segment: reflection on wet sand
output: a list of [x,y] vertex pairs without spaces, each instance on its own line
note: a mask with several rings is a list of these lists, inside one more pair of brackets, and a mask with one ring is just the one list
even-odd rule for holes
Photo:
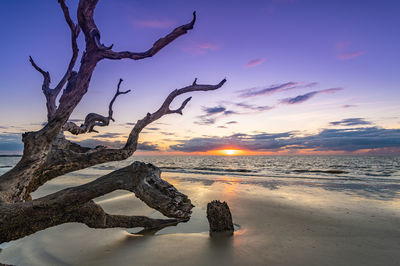
[[[66,224],[45,230],[11,243],[0,254],[0,262],[19,265],[222,265],[395,265],[400,259],[399,251],[400,245],[400,202],[398,194],[390,200],[381,200],[354,193],[350,194],[340,190],[329,190],[316,186],[285,184],[280,184],[278,189],[271,189],[259,184],[231,178],[219,177],[205,183],[198,178],[177,177],[174,173],[167,173],[162,175],[191,198],[195,206],[191,221],[157,231],[144,231],[140,228],[134,229],[91,229],[81,224]],[[239,230],[232,237],[209,238],[208,225],[205,212],[207,203],[215,199],[228,202],[232,213],[234,223],[241,225]],[[96,200],[106,211],[113,214],[142,215],[158,218],[163,216],[141,202],[130,193],[123,191],[116,191]],[[38,194],[51,190],[45,187]],[[56,179],[47,185],[57,185]]]

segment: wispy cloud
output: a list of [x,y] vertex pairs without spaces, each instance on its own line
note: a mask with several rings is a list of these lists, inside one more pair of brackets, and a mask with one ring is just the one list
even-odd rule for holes
[[116,138],[121,136],[125,134],[119,133],[104,133],[102,134],[96,135],[93,137],[98,138]]
[[153,144],[149,142],[141,142],[143,143],[139,143],[137,147],[138,150],[147,151],[159,151],[160,149],[158,145],[157,144]]
[[210,41],[206,41],[202,42],[192,42],[188,44],[184,47],[183,48],[184,51],[192,54],[197,55],[203,54],[209,51],[213,51],[217,50],[221,48],[221,45],[218,44]]
[[274,93],[286,91],[295,89],[306,88],[310,88],[315,86],[318,84],[315,82],[306,83],[300,82],[288,82],[286,83],[278,84],[263,88],[251,88],[240,90],[237,91],[239,97],[247,98],[250,97],[265,95],[270,95]]
[[259,65],[263,63],[266,60],[263,58],[259,58],[251,60],[246,64],[245,63],[245,67],[254,67]]
[[221,105],[213,107],[202,107],[203,115],[197,116],[198,120],[194,122],[195,124],[202,125],[208,125],[215,124],[216,120],[224,116],[232,115],[233,114],[237,114],[237,112],[232,110],[227,110],[227,108]]
[[238,107],[240,107],[249,110],[256,111],[260,112],[270,110],[274,108],[273,106],[261,106],[250,104],[244,102],[241,102],[237,103],[232,103]]
[[219,106],[215,107],[202,107],[202,109],[205,114],[210,115],[224,112],[225,110],[226,112],[226,108],[222,106]]
[[337,125],[342,126],[349,126],[366,125],[371,125],[372,123],[368,121],[367,121],[363,118],[348,118],[338,121],[330,122],[330,125],[337,126]]
[[340,41],[342,42],[337,42],[335,46],[338,53],[337,58],[341,60],[347,60],[355,58],[360,56],[366,53],[366,51],[365,50],[357,49],[352,48],[351,46],[353,46],[351,41]]
[[172,20],[166,19],[162,20],[156,19],[140,19],[142,20],[137,20],[133,21],[134,26],[140,28],[156,28],[161,29],[166,28],[170,28],[175,25],[176,25],[176,22]]
[[154,127],[146,127],[145,130],[153,131],[157,131],[161,129],[160,128]]
[[351,104],[346,104],[341,107],[346,108],[357,107],[357,105]]
[[338,59],[342,60],[346,60],[355,58],[360,56],[366,53],[365,52],[364,50],[358,50],[358,51],[342,53],[338,55]]
[[328,89],[316,91],[313,91],[305,94],[296,96],[296,97],[282,99],[281,98],[280,103],[287,104],[296,104],[304,102],[310,99],[316,95],[323,93],[334,93],[338,91],[343,90],[343,88],[332,88]]
[[341,51],[349,47],[352,43],[351,41],[340,41],[342,42],[337,42],[336,45],[336,49],[340,51]]

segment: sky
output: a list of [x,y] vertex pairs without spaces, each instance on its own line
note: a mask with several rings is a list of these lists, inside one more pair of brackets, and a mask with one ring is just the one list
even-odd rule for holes
[[[166,1],[100,0],[95,11],[95,20],[101,33],[101,39],[106,45],[114,44],[114,50],[146,51],[158,39],[178,26],[190,22],[193,10],[197,11],[197,19],[194,29],[176,40],[151,58],[140,60],[101,61],[94,72],[88,92],[70,118],[79,123],[90,112],[106,115],[119,79],[123,79],[121,90],[131,89],[131,93],[118,97],[114,105],[114,123],[107,127],[97,128],[99,132],[75,136],[66,133],[67,138],[88,146],[105,145],[111,147],[121,147],[134,123],[148,112],[156,111],[170,91],[190,85],[196,77],[199,84],[216,84],[225,77],[228,81],[222,88],[211,92],[195,92],[183,115],[171,114],[148,126],[141,134],[138,154],[222,154],[220,150],[238,150],[242,154],[400,154],[400,33],[400,1],[381,0],[369,1],[274,0],[256,1]],[[28,57],[32,56],[37,64],[50,73],[54,85],[65,73],[71,54],[69,30],[57,1],[4,0],[0,2],[1,51],[0,72],[0,154],[13,154],[22,152],[21,132],[40,129],[46,120],[45,99],[41,91],[42,77],[29,63]],[[66,1],[72,16],[76,23],[76,9],[78,1]],[[84,50],[84,41],[82,33],[79,38],[80,53]],[[175,107],[189,95],[176,99]]]

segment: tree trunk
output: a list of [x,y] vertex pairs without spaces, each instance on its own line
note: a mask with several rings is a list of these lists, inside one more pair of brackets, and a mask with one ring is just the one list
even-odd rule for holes
[[[106,59],[115,60],[125,59],[140,60],[153,56],[170,43],[193,28],[196,20],[196,12],[193,13],[193,19],[188,23],[178,27],[162,38],[158,40],[146,52],[113,51],[112,46],[106,46],[100,42],[100,34],[93,17],[98,0],[80,0],[77,12],[78,24],[74,24],[64,0],[58,0],[65,19],[71,32],[72,56],[64,75],[54,88],[50,88],[51,81],[50,73],[39,67],[33,59],[29,57],[30,64],[43,76],[42,91],[46,99],[48,123],[41,129],[35,132],[27,132],[23,134],[24,151],[20,162],[12,169],[0,177],[0,243],[20,238],[46,228],[68,222],[79,222],[94,228],[127,227],[144,227],[148,229],[158,228],[188,220],[193,206],[187,196],[179,192],[171,185],[160,178],[160,170],[154,166],[138,162],[99,178],[94,181],[84,185],[63,190],[32,201],[30,194],[46,182],[58,176],[102,163],[123,160],[129,157],[136,151],[139,135],[146,126],[167,114],[181,114],[191,97],[184,100],[179,108],[171,110],[170,105],[177,96],[191,92],[216,90],[224,85],[225,79],[214,85],[196,84],[197,78],[191,85],[172,91],[167,97],[159,109],[137,121],[130,133],[124,146],[119,149],[110,149],[105,147],[87,148],[66,140],[63,133],[67,131],[73,134],[84,134],[97,131],[93,127],[106,126],[114,120],[112,107],[117,97],[130,91],[120,91],[121,78],[117,86],[117,91],[109,105],[108,116],[92,113],[87,114],[83,125],[79,126],[67,120],[88,90],[93,71],[99,62]],[[92,199],[120,189],[131,191],[149,206],[174,219],[155,219],[139,216],[108,215]],[[82,55],[78,72],[73,70],[79,54],[77,39],[82,29],[85,40],[85,50]],[[58,106],[55,99],[59,99]]]
[[209,222],[210,228],[210,235],[213,236],[219,233],[226,233],[232,235],[234,230],[231,213],[229,207],[226,202],[221,203],[220,201],[215,200],[207,204],[207,218]]
[[[83,223],[92,228],[133,227],[143,227],[147,229],[158,228],[170,225],[174,225],[180,222],[188,220],[193,206],[187,196],[177,191],[175,187],[160,178],[161,171],[153,165],[139,162],[135,162],[130,165],[83,185],[65,189],[41,198],[29,201],[10,204],[4,203],[0,205],[0,243],[20,238],[41,230],[64,223],[73,222]],[[177,219],[153,219],[141,216],[132,216],[110,215],[104,212],[100,206],[94,203],[93,199],[119,189],[130,191],[149,206],[159,211],[167,217],[173,217]]]

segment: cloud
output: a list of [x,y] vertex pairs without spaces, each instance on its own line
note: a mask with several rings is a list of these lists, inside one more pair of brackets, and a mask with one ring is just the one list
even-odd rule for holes
[[253,134],[235,134],[230,136],[222,137],[210,136],[212,137],[194,138],[187,140],[182,140],[180,144],[170,146],[171,150],[186,152],[204,152],[212,150],[216,150],[235,147],[235,148],[256,151],[285,151],[305,149],[317,151],[335,151],[352,152],[362,150],[400,148],[400,129],[386,129],[375,127],[369,127],[367,128],[329,129],[323,129],[320,133],[304,137],[295,136],[295,132],[276,133],[274,134],[265,133]]
[[285,91],[302,88],[308,88],[313,87],[318,84],[315,82],[306,83],[298,82],[288,82],[286,83],[274,85],[264,88],[252,88],[240,90],[236,91],[240,94],[237,96],[245,98],[264,95],[270,95],[274,93]]
[[240,114],[238,112],[230,110],[226,110],[228,111],[224,111],[223,115],[229,115],[236,114]]
[[203,112],[204,112],[208,115],[210,115],[220,113],[225,111],[226,109],[226,108],[222,106],[218,106],[216,107],[202,107]]
[[0,134],[0,152],[19,152],[23,150],[23,146],[21,133],[8,132],[6,133]]
[[265,111],[273,109],[275,107],[267,106],[259,106],[246,103],[242,102],[238,102],[240,103],[234,103],[236,106],[249,110],[263,112],[261,111]]
[[194,124],[203,125],[210,125],[215,124],[216,120],[216,118],[213,118],[205,116],[199,116],[197,117],[201,120],[195,121],[194,120]]
[[355,58],[360,56],[366,53],[365,52],[364,50],[357,50],[359,51],[349,52],[339,54],[337,58],[341,60],[346,60]]
[[203,115],[202,115],[196,117],[200,120],[194,122],[195,124],[202,125],[208,125],[215,124],[216,120],[222,117],[235,114],[239,114],[235,111],[231,110],[227,110],[227,108],[221,105],[214,107],[202,107]]
[[284,133],[272,134],[265,133],[256,135],[239,134],[235,134],[230,136],[224,137],[211,137],[195,138],[187,140],[181,141],[182,143],[175,145],[171,145],[170,148],[175,151],[192,152],[206,152],[206,151],[222,149],[230,147],[234,147],[242,149],[251,150],[260,150],[259,144],[262,143],[263,145],[263,149],[271,149],[275,150],[281,148],[281,145],[278,143],[280,138],[289,137],[291,133]]
[[332,88],[328,89],[310,92],[305,94],[296,96],[296,97],[282,99],[281,98],[280,103],[287,104],[296,104],[304,102],[310,99],[316,95],[318,94],[325,93],[334,93],[338,91],[343,90],[343,88]]
[[170,136],[176,136],[176,134],[172,132],[168,132],[160,131],[162,132],[157,132],[163,135]]
[[314,92],[306,93],[308,94],[299,95],[295,97],[291,98],[286,98],[281,100],[280,102],[286,104],[294,104],[301,103],[310,99],[318,93],[317,91],[312,91]]
[[149,20],[144,19],[142,20],[136,20],[133,22],[134,26],[138,27],[139,28],[155,28],[159,29],[170,28],[176,24],[176,22],[172,20],[168,20],[148,19]]
[[341,107],[346,108],[357,107],[357,105],[350,104],[346,104]]
[[371,125],[372,123],[368,121],[364,120],[364,118],[348,118],[338,121],[330,122],[330,125],[348,126],[365,125]]
[[195,55],[203,54],[209,51],[214,51],[220,49],[221,45],[218,44],[213,42],[207,41],[203,41],[205,42],[198,42],[194,43],[194,42],[191,43],[187,46],[183,48],[184,51]]
[[[267,106],[260,106],[247,103],[243,102],[238,102],[238,103],[227,101],[221,101],[223,104],[241,108],[242,112],[232,110],[228,110],[226,107],[221,104],[217,106],[213,107],[202,107],[203,115],[197,116],[200,120],[194,122],[195,124],[202,125],[210,125],[215,124],[217,120],[225,116],[234,115],[240,115],[259,112],[262,112],[273,109],[275,107]],[[238,123],[235,121],[231,121],[231,124]],[[252,112],[246,112],[243,110],[249,110]]]
[[230,121],[225,124],[237,124],[239,122],[235,121]]
[[341,51],[349,47],[352,43],[351,41],[344,41],[336,43],[336,49],[340,51]]
[[263,58],[260,58],[251,60],[246,64],[245,63],[245,67],[254,67],[259,65],[263,63],[266,60]]
[[143,143],[139,143],[137,147],[138,150],[149,151],[158,151],[160,150],[157,144],[153,144],[149,142],[141,142]]
[[98,138],[116,138],[121,136],[122,135],[124,134],[120,133],[104,133],[102,134],[96,135],[93,137]]

